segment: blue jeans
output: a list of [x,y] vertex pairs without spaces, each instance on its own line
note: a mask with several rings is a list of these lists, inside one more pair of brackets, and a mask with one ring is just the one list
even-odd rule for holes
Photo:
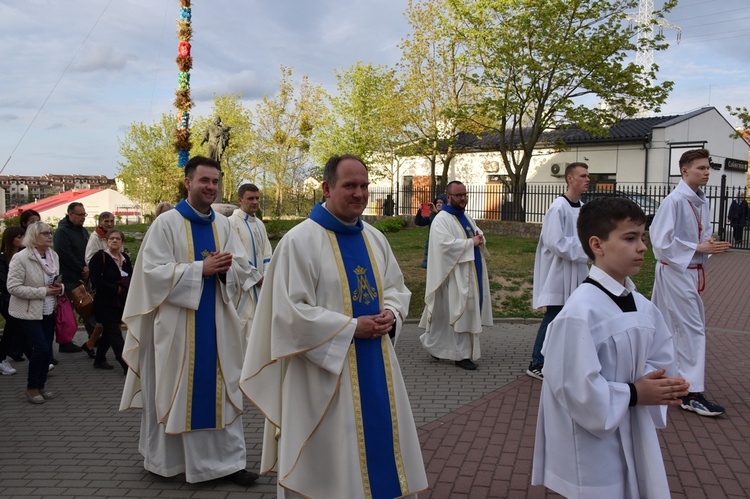
[[532,353],[531,367],[536,367],[544,365],[544,358],[541,352],[546,335],[546,331],[549,324],[560,312],[563,307],[561,306],[547,306],[539,328],[537,334]]
[[27,389],[44,389],[50,362],[51,364],[52,357],[52,348],[54,335],[55,319],[55,314],[44,315],[42,320],[19,320],[20,326],[31,344],[33,349],[32,355],[29,360]]

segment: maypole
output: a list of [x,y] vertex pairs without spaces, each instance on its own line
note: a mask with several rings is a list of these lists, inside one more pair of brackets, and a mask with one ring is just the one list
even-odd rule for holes
[[177,110],[177,119],[178,125],[174,132],[174,146],[178,154],[178,166],[184,168],[188,162],[191,146],[189,123],[190,111],[193,106],[190,94],[190,70],[192,66],[192,58],[190,54],[191,46],[190,42],[192,34],[190,0],[181,0],[180,17],[177,22],[177,38],[179,39],[178,54],[176,61],[179,70],[178,77],[178,86],[175,93],[176,97],[174,105]]

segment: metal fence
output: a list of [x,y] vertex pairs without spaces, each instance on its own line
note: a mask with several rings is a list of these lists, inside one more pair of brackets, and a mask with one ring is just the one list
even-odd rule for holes
[[[520,192],[515,190],[505,183],[480,185],[466,185],[469,201],[466,210],[475,220],[516,221],[530,223],[541,223],[547,209],[554,199],[565,192],[565,184],[527,184],[524,190]],[[365,215],[379,215],[412,216],[416,214],[422,203],[432,201],[434,197],[429,189],[392,190],[388,188],[374,187],[370,189],[370,200]],[[594,186],[592,182],[592,187],[582,198],[584,202],[595,197],[607,195],[631,198],[645,211],[649,224],[664,198],[674,189],[674,185],[658,184],[645,187],[639,184],[601,184]],[[727,221],[727,215],[731,202],[739,194],[746,196],[745,187],[727,187],[724,175],[720,186],[706,186],[704,189],[711,208],[712,233],[721,240],[732,240],[732,230]],[[744,249],[750,249],[750,230],[746,229],[741,243],[734,246]]]

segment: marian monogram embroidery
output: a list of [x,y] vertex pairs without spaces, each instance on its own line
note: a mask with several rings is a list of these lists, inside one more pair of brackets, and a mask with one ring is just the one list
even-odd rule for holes
[[467,234],[469,234],[469,238],[471,238],[475,235],[471,225],[467,225],[465,228]]
[[368,305],[373,301],[377,299],[377,290],[369,282],[366,274],[367,270],[360,266],[358,266],[353,270],[357,277],[357,282],[358,286],[356,291],[352,294],[352,300],[358,302],[363,302]]
[[201,253],[201,254],[204,259],[208,257],[210,254],[210,252],[209,251],[204,249]]

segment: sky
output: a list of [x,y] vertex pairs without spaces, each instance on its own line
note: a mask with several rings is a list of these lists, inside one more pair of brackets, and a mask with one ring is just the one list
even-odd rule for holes
[[[3,175],[90,174],[117,175],[119,141],[133,122],[156,122],[163,113],[172,113],[178,71],[175,62],[177,52],[176,23],[180,4],[179,0],[0,0],[0,166]],[[394,65],[400,58],[399,45],[410,29],[403,15],[407,0],[192,0],[192,55],[191,86],[194,103],[193,115],[209,116],[213,94],[240,93],[249,104],[278,89],[281,65],[294,67],[295,79],[304,74],[330,92],[337,90],[335,72],[359,62]],[[675,81],[674,89],[659,114],[681,114],[709,105],[717,107],[734,126],[740,124],[724,110],[727,105],[750,107],[750,52],[745,41],[750,37],[750,0],[681,0],[667,20],[682,28],[680,44],[675,29],[663,29],[671,48],[655,54],[660,79]],[[664,0],[654,0],[658,8]]]

